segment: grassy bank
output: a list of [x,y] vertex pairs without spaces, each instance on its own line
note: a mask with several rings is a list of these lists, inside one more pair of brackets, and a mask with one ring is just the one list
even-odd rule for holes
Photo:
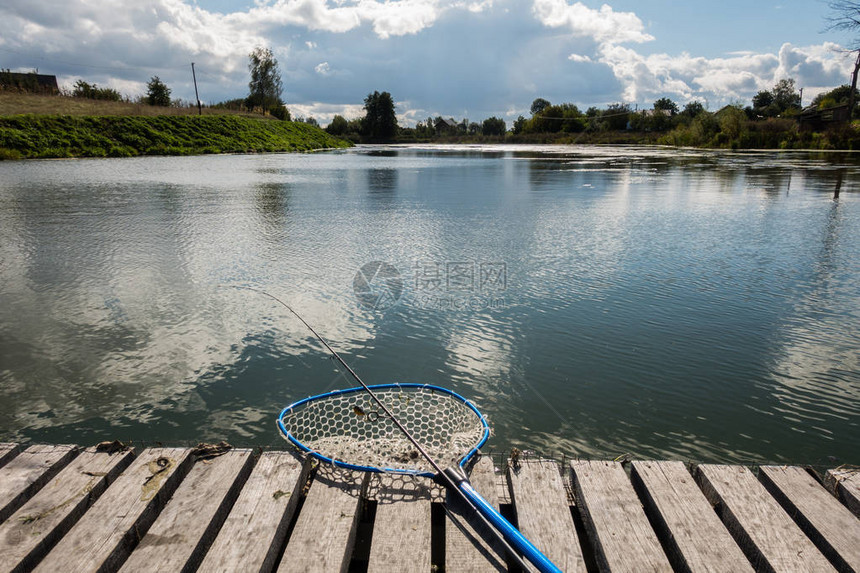
[[0,118],[0,159],[84,157],[126,157],[140,155],[184,155],[221,153],[307,151],[315,149],[350,146],[348,142],[336,138],[316,127],[301,123],[252,118],[230,115],[188,116],[96,116],[17,115]]
[[[183,116],[198,115],[198,109],[194,107],[177,107],[153,106],[142,103],[123,101],[110,101],[54,95],[45,95],[4,91],[0,90],[0,116],[29,114],[44,115],[107,116]],[[259,114],[216,108],[203,107],[203,115],[237,115],[251,117],[263,117]]]

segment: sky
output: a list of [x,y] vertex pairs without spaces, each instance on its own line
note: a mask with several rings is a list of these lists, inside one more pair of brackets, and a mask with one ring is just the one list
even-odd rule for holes
[[375,90],[391,92],[401,126],[439,115],[478,122],[493,115],[510,122],[519,115],[528,116],[532,100],[541,97],[555,103],[574,103],[582,109],[622,102],[647,110],[657,98],[668,97],[680,105],[696,99],[712,111],[739,101],[747,105],[757,91],[769,89],[780,79],[794,78],[807,104],[816,93],[849,82],[854,58],[840,51],[853,37],[825,30],[830,9],[822,0],[740,0],[671,2],[666,0],[611,0],[607,2],[563,0],[139,0],[4,0],[0,8],[3,33],[0,37],[0,68],[57,75],[60,86],[70,86],[78,79],[116,89],[132,98],[145,93],[148,79],[156,75],[172,89],[172,97],[195,101],[191,65],[194,61],[201,101],[209,104],[248,95],[248,55],[256,46],[270,47],[279,63],[284,89],[283,97],[294,118],[312,116],[325,125],[337,113],[350,119],[361,116],[364,97]]

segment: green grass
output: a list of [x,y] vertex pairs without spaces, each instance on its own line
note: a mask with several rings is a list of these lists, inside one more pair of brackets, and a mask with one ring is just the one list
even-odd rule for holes
[[241,153],[307,151],[324,148],[346,147],[352,144],[333,137],[320,129],[306,124],[228,115],[193,116],[76,116],[54,115],[17,115],[0,117],[0,159],[84,157],[125,157],[141,155],[189,155],[215,153]]

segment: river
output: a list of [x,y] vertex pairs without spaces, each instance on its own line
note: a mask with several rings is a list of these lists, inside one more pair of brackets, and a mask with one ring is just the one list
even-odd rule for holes
[[600,457],[633,456],[721,462],[860,463],[860,155],[846,153],[696,151],[642,147],[526,146],[362,146],[321,153],[0,162],[0,440],[90,444],[107,439],[185,444],[225,439],[236,445],[281,445],[274,421],[282,406],[309,395],[353,385],[300,322],[266,296],[236,286],[259,288],[291,304],[368,383],[420,382],[449,387],[474,401],[492,425],[491,450],[517,447],[551,455]]

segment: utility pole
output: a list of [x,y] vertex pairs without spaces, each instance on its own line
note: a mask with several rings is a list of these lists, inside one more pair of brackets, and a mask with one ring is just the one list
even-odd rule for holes
[[194,66],[194,62],[191,63],[193,79],[195,88],[195,95],[197,103],[198,110],[198,114],[202,116],[202,108],[199,96],[196,79],[196,75]]

